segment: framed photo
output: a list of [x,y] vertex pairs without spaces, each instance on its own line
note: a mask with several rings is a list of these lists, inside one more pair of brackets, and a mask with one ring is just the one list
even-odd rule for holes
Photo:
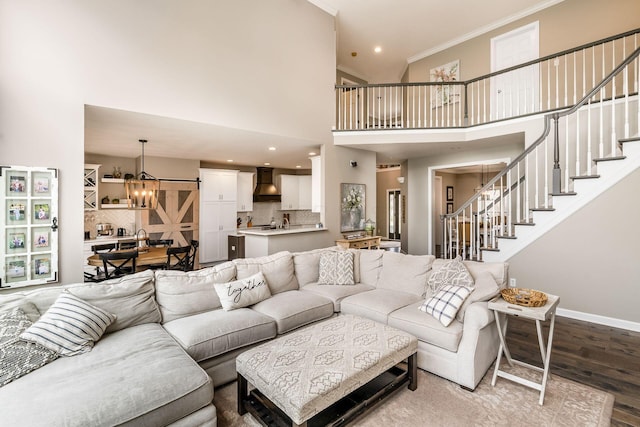
[[35,259],[35,261],[34,272],[36,276],[48,276],[50,273],[50,260],[47,258],[38,258],[40,259]]
[[25,247],[25,233],[9,233],[9,249],[24,249]]
[[6,268],[6,275],[8,279],[16,279],[26,277],[25,262],[22,258],[21,259],[8,261]]
[[453,212],[453,203],[447,203],[446,206],[446,213],[448,214],[452,214]]
[[34,220],[44,221],[49,220],[49,204],[45,203],[41,204],[35,204],[34,207]]
[[24,176],[17,176],[13,175],[9,177],[10,186],[9,187],[9,192],[12,193],[25,193],[26,181]]
[[454,187],[452,186],[447,186],[446,189],[446,200],[449,202],[454,200]]
[[341,186],[341,233],[355,231],[364,230],[364,225],[366,220],[365,215],[365,184],[358,184],[342,183]]
[[[442,107],[442,106],[455,103],[460,102],[461,89],[461,85],[443,85],[436,85],[431,104],[432,108]],[[460,60],[456,60],[449,63],[430,69],[430,82],[441,82],[446,83],[455,82],[460,80]]]
[[9,220],[12,222],[21,222],[25,221],[26,217],[25,212],[26,212],[24,203],[20,201],[10,201],[8,207]]
[[34,181],[34,193],[38,193],[43,194],[49,193],[49,181],[48,177],[37,177]]
[[49,235],[48,231],[36,231],[38,232],[34,232],[34,234],[33,243],[35,248],[45,248],[49,247]]

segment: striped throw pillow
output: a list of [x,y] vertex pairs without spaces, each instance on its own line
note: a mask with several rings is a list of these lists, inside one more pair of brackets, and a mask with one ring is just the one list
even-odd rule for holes
[[116,316],[96,307],[69,293],[63,292],[49,309],[32,325],[20,335],[21,339],[39,344],[63,356],[70,356],[90,351],[96,341],[100,339],[107,327],[116,320]]

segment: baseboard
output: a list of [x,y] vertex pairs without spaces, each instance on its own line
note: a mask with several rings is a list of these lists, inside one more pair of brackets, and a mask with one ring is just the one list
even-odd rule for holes
[[559,308],[557,310],[557,315],[559,316],[593,323],[617,328],[640,332],[640,323],[598,315],[576,311]]

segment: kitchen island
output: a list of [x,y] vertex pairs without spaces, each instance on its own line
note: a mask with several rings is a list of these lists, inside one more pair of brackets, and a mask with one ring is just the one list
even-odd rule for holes
[[288,228],[284,228],[266,229],[257,227],[237,229],[237,234],[245,236],[245,257],[250,258],[268,255],[282,251],[296,252],[332,246],[334,242],[328,229],[323,227],[318,228],[314,225],[293,225]]

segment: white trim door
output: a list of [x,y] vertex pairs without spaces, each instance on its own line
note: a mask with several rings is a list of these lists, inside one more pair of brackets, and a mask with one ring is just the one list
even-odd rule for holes
[[[495,120],[523,115],[539,111],[540,96],[539,91],[539,66],[536,64],[491,78],[491,107],[490,118]],[[495,72],[539,58],[539,23],[537,21],[491,39],[491,73]]]

